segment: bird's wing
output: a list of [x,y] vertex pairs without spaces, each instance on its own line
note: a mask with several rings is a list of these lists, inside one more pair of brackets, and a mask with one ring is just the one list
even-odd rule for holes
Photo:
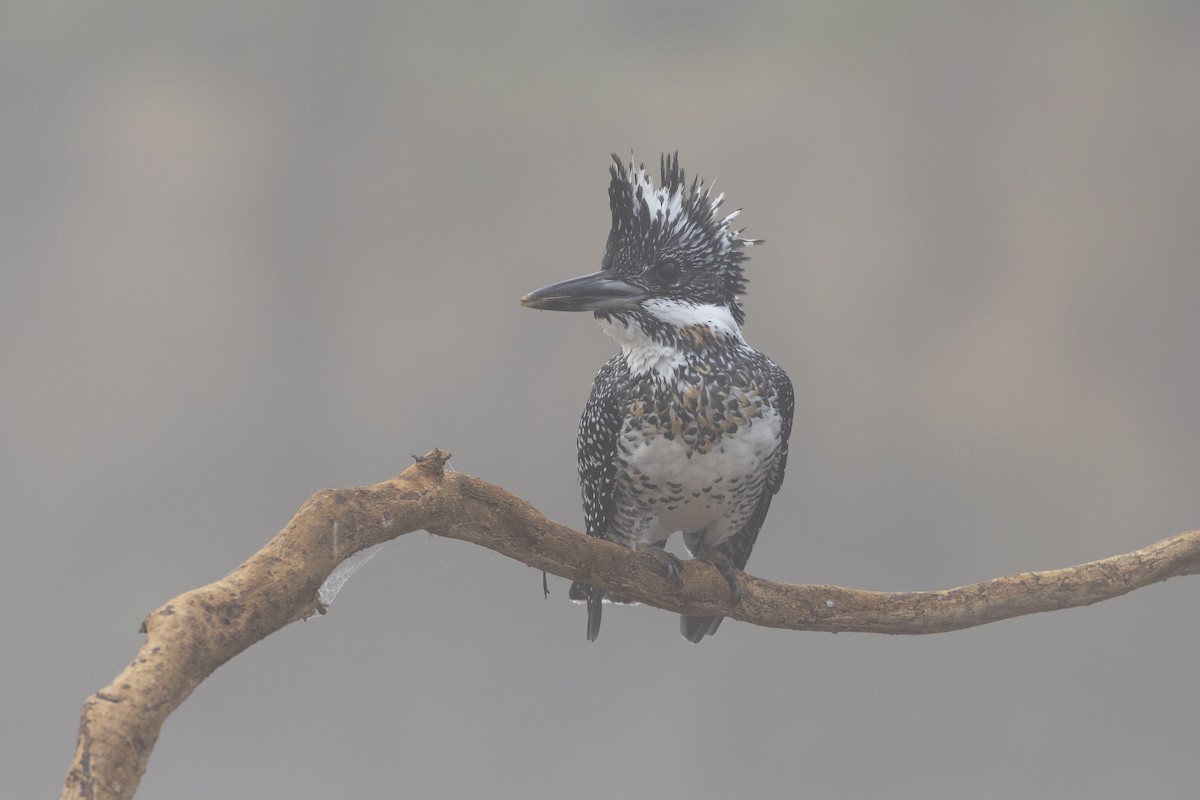
[[616,470],[615,457],[618,439],[624,422],[624,413],[620,387],[627,383],[629,375],[625,359],[619,354],[605,364],[594,380],[592,391],[580,421],[577,440],[578,452],[578,470],[582,491],[586,531],[588,535],[606,538],[615,513],[613,488]]
[[721,546],[738,569],[744,569],[771,504],[772,499],[782,485],[788,457],[788,441],[791,433],[794,408],[794,394],[790,380],[782,368],[766,358],[770,385],[776,387],[774,405],[780,416],[781,424],[780,445],[765,481],[762,493],[750,517],[740,530]]
[[[586,531],[588,535],[608,539],[610,526],[615,514],[614,484],[616,471],[615,454],[624,419],[621,387],[627,383],[629,375],[624,357],[618,354],[604,366],[594,380],[592,391],[580,421],[578,436],[578,469],[582,490]],[[602,615],[603,589],[573,582],[569,595],[571,599],[586,601],[588,612],[587,637],[592,642],[598,636]]]

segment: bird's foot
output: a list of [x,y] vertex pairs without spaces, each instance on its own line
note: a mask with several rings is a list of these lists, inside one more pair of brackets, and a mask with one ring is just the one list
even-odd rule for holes
[[718,550],[714,550],[703,557],[703,561],[715,567],[725,579],[729,585],[733,604],[739,603],[741,599],[741,591],[739,582],[736,576],[736,569],[728,556]]
[[642,552],[653,562],[653,568],[664,577],[674,582],[681,582],[681,576],[682,562],[677,556],[660,547],[650,547]]

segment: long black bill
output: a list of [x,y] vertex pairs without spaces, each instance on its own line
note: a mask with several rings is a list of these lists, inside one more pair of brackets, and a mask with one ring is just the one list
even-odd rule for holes
[[545,286],[520,298],[522,305],[535,309],[566,311],[612,311],[629,310],[635,307],[638,300],[646,296],[646,291],[619,279],[610,277],[608,273],[598,272]]

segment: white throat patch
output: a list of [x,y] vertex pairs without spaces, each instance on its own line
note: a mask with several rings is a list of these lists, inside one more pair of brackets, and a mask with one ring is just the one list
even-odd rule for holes
[[[677,345],[659,342],[646,334],[638,323],[600,319],[598,323],[604,332],[620,345],[632,375],[644,375],[652,370],[661,378],[670,378],[685,361],[685,356]],[[695,327],[707,328],[717,335],[730,337],[739,343],[744,343],[740,329],[728,308],[719,305],[703,304],[698,305],[675,300],[656,299],[643,302],[642,309],[656,319],[678,330]]]
[[711,329],[717,334],[729,336],[741,341],[742,337],[741,330],[727,307],[713,304],[694,304],[676,300],[662,299],[653,299],[643,303],[642,308],[653,317],[677,329],[700,325]]

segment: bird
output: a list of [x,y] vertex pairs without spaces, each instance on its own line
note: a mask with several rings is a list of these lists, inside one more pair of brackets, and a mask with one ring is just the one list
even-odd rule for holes
[[[793,387],[784,369],[745,342],[743,334],[746,248],[763,243],[731,228],[741,209],[725,215],[719,210],[725,198],[697,176],[689,186],[676,153],[661,155],[658,187],[642,163],[636,168],[613,153],[608,193],[612,220],[599,272],[551,284],[521,297],[522,306],[545,310],[590,312],[621,349],[597,373],[578,427],[577,448],[586,533],[643,553],[664,577],[680,581],[681,560],[666,549],[667,539],[678,531],[690,556],[715,567],[728,583],[734,603],[740,602],[741,590],[735,571],[744,569],[785,472],[794,406]],[[568,596],[587,605],[587,639],[598,637],[604,602],[626,602],[602,588],[574,582]],[[680,632],[695,644],[717,631],[722,616],[681,616]]]

